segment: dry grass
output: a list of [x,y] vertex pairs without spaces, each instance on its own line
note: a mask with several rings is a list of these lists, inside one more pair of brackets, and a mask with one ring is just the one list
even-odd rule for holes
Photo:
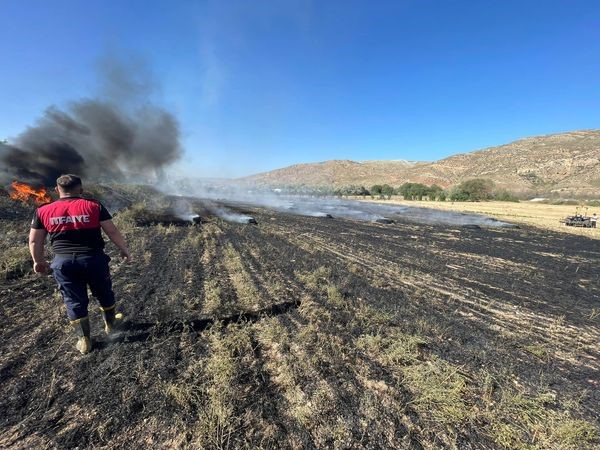
[[16,247],[5,249],[0,257],[0,279],[9,279],[21,276],[32,270],[33,263],[27,247]]
[[[379,203],[388,204],[399,204],[409,206],[428,208],[451,211],[481,214],[514,223],[524,224],[547,230],[558,231],[585,236],[596,239],[600,239],[600,228],[593,229],[585,228],[567,227],[559,222],[567,216],[575,214],[577,207],[572,205],[553,205],[534,202],[463,202],[413,201],[406,201],[395,197],[390,200],[371,200]],[[588,211],[590,215],[595,212],[600,215],[600,208],[590,207]],[[581,213],[585,210],[581,208]]]

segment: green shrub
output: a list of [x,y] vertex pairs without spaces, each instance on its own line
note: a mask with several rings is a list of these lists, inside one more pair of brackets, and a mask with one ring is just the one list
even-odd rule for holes
[[519,202],[519,198],[505,189],[501,189],[496,191],[493,193],[493,199],[498,201]]
[[405,200],[421,200],[425,197],[430,195],[431,191],[431,188],[423,184],[419,183],[404,183],[398,190]]
[[464,181],[452,189],[450,195],[450,199],[454,201],[476,201],[489,200],[493,198],[494,182],[488,179],[480,179],[478,178]]
[[443,189],[439,186],[435,184],[434,184],[429,187],[428,195],[427,193],[427,195],[430,201],[434,201],[438,199],[443,192]]
[[383,184],[385,185],[382,185],[381,193],[382,197],[386,197],[388,199],[392,198],[391,197],[394,193],[394,188],[387,184]]

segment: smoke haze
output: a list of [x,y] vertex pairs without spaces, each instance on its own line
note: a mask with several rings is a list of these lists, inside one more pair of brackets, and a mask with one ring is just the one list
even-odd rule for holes
[[133,178],[144,179],[159,177],[164,167],[178,159],[181,155],[179,124],[175,117],[162,107],[152,103],[151,98],[156,86],[151,80],[146,69],[138,64],[127,64],[113,59],[103,61],[101,68],[101,79],[103,98],[85,99],[72,102],[64,110],[54,106],[48,107],[40,119],[9,143],[0,143],[0,171],[5,182],[14,179],[32,184],[48,186],[53,185],[57,177],[64,173],[75,173],[84,177],[86,181],[121,181]]
[[[231,183],[216,183],[204,184],[199,180],[181,180],[176,183],[166,183],[162,186],[166,193],[173,195],[195,196],[202,204],[204,208],[213,214],[231,222],[248,223],[249,216],[238,211],[246,206],[263,208],[289,214],[327,219],[336,218],[371,222],[399,220],[431,225],[454,226],[511,227],[515,225],[478,214],[471,214],[401,205],[385,204],[319,196],[290,194],[269,189]],[[194,213],[193,207],[182,198],[180,217],[191,217]]]

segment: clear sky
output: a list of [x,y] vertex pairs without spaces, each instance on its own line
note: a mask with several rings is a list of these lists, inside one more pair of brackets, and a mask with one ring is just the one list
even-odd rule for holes
[[98,92],[97,62],[111,54],[144,59],[162,87],[157,96],[180,120],[186,157],[180,166],[187,172],[209,176],[242,176],[295,163],[339,159],[390,159],[433,160],[461,152],[506,143],[521,137],[579,129],[600,128],[600,1],[391,0],[326,0],[220,1],[0,0],[0,138],[13,138],[40,115],[49,104],[60,105]]

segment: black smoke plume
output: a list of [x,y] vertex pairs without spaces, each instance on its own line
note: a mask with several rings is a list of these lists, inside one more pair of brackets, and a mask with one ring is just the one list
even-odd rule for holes
[[74,173],[85,177],[85,181],[125,181],[133,178],[155,178],[161,174],[164,167],[179,158],[181,154],[179,125],[175,117],[163,108],[151,103],[152,90],[146,76],[139,78],[144,69],[137,67],[126,67],[122,64],[112,61],[104,64],[103,79],[106,97],[101,99],[85,99],[73,102],[64,110],[50,106],[36,124],[28,128],[9,143],[0,143],[0,170],[7,181],[14,179],[38,186],[51,186],[62,173]]

